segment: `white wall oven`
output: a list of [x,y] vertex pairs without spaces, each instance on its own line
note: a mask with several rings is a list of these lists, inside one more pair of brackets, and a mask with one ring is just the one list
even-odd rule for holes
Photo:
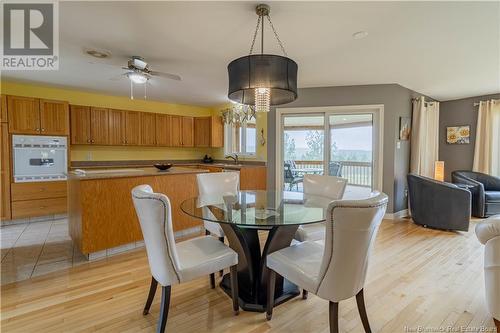
[[42,136],[12,135],[13,161],[13,170],[14,182],[18,183],[23,182],[56,181],[67,179],[67,138],[58,136]]

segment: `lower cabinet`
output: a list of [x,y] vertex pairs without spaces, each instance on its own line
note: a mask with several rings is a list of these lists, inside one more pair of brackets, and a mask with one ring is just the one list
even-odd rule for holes
[[13,219],[39,216],[67,213],[67,181],[55,181],[53,182],[11,183],[12,217]]

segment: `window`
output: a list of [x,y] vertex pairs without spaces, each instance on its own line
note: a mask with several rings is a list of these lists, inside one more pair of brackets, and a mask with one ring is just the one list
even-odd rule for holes
[[253,119],[242,124],[225,124],[225,138],[224,153],[227,155],[231,154],[246,155],[254,156],[256,153],[256,139],[257,135],[256,128],[256,121],[254,117]]

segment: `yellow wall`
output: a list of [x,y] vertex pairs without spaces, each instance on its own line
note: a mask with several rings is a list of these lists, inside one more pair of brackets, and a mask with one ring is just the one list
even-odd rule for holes
[[[128,110],[142,111],[192,116],[205,116],[210,115],[214,112],[213,108],[167,103],[140,99],[132,100],[127,97],[106,95],[69,89],[65,89],[48,86],[5,81],[1,81],[0,89],[2,94],[62,100],[67,101],[71,104],[77,104]],[[71,161],[98,160],[139,160],[180,159],[200,159],[205,155],[223,154],[223,149],[149,147],[92,146],[84,145],[71,145]]]
[[[51,86],[7,81],[0,81],[0,89],[2,94],[62,100],[67,101],[71,104],[86,105],[119,109],[193,116],[219,115],[222,109],[226,108],[228,104],[213,108],[169,103],[138,99],[132,100],[128,97],[107,95],[64,88],[59,88]],[[155,147],[135,147],[103,146],[71,145],[71,161],[77,161],[94,160],[98,161],[109,160],[156,160],[167,159],[171,160],[182,159],[200,159],[206,154],[210,155],[215,159],[224,159],[223,149],[213,148],[177,148]],[[259,113],[256,120],[258,139],[263,128],[266,144],[261,146],[259,138],[257,144],[257,153],[255,158],[245,158],[249,160],[267,161],[267,114]]]

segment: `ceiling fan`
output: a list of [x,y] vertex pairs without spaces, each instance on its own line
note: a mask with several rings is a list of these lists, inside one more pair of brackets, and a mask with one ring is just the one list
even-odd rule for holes
[[132,56],[127,63],[127,67],[121,67],[128,71],[124,74],[128,79],[134,83],[140,84],[144,84],[150,79],[155,76],[180,81],[181,77],[178,75],[156,71],[151,70],[150,66],[145,59],[139,56]]
[[[140,84],[144,85],[144,99],[146,99],[146,94],[147,84],[150,84],[150,80],[155,77],[168,79],[172,80],[181,81],[181,77],[179,75],[152,70],[150,65],[143,57],[137,56],[132,56],[128,58],[126,67],[120,67],[126,71],[126,72],[109,79],[114,81],[124,77],[128,78],[130,82],[130,98],[134,100],[133,89],[135,84]],[[106,58],[110,56],[109,52],[105,53],[92,49],[84,50],[87,54],[100,59]],[[106,65],[113,65],[103,63]]]

